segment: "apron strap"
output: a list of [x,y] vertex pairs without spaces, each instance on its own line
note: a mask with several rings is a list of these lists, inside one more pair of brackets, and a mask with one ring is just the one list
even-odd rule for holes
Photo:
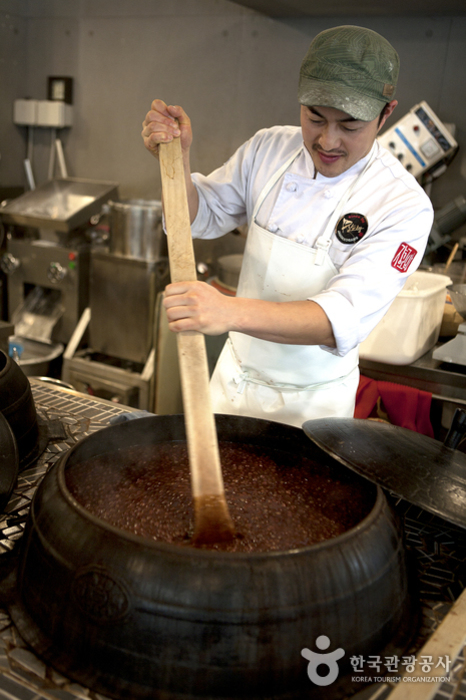
[[343,210],[347,203],[356,186],[362,179],[374,161],[377,153],[377,146],[374,142],[368,161],[362,170],[345,192],[333,213],[323,234],[317,240],[315,246],[317,250],[315,262],[316,265],[321,265],[325,255],[328,251],[330,246],[332,237],[336,226],[341,217]]

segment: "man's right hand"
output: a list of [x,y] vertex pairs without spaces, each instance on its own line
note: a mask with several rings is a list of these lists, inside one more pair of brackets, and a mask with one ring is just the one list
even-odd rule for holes
[[180,106],[168,106],[161,100],[154,100],[151,105],[151,109],[147,114],[143,123],[142,138],[148,151],[158,158],[159,144],[171,142],[175,137],[180,137],[187,196],[191,224],[197,215],[199,203],[198,193],[191,179],[190,164],[190,148],[193,138],[190,119]]
[[141,134],[146,148],[149,152],[158,158],[158,144],[172,141],[176,137],[180,136],[182,150],[187,156],[193,139],[190,119],[180,106],[167,105],[161,100],[156,99],[152,102],[150,111],[147,114],[143,122],[143,129]]

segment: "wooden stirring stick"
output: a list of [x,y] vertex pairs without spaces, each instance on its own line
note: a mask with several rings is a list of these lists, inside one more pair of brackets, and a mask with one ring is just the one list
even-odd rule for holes
[[447,272],[455,256],[459,246],[459,242],[456,242],[449,256],[445,266],[444,272]]
[[[177,342],[182,392],[194,504],[194,535],[192,541],[196,546],[206,545],[233,539],[235,534],[225,497],[215,422],[211,402],[208,366],[204,335],[199,332],[177,332]],[[159,149],[165,221],[167,232],[171,282],[196,281],[197,277],[190,225],[190,221],[183,167],[180,137],[166,144],[160,144]]]

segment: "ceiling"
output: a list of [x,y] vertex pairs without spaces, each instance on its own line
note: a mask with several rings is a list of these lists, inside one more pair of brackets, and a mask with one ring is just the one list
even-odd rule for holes
[[320,0],[235,0],[236,3],[257,11],[270,17],[287,17],[318,17],[344,15],[379,16],[423,16],[446,15],[466,15],[466,0],[325,0],[325,3]]

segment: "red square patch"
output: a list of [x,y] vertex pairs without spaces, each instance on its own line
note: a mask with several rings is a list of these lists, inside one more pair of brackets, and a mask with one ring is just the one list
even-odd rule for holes
[[390,265],[401,272],[406,272],[409,268],[417,253],[417,251],[407,243],[401,243]]

